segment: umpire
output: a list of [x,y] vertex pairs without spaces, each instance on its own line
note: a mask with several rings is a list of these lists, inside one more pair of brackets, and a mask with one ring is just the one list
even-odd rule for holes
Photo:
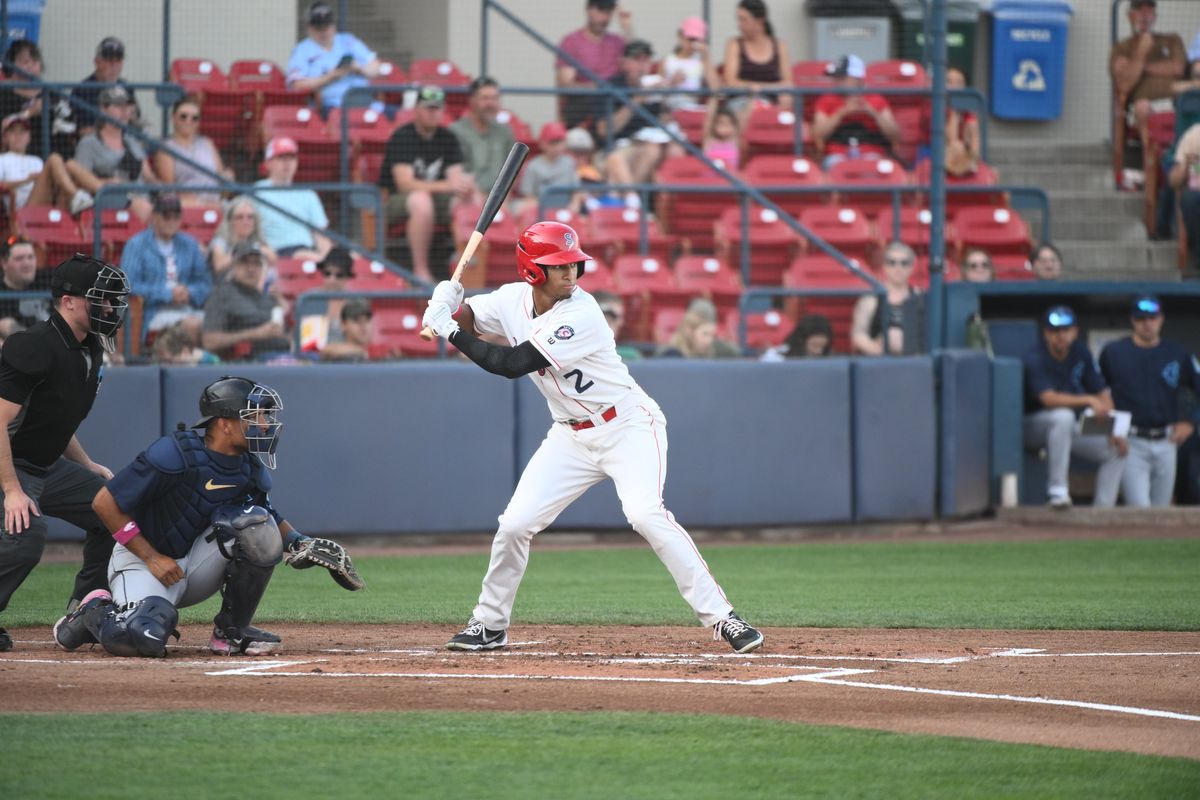
[[[49,319],[8,337],[0,354],[0,493],[3,497],[4,517],[0,537],[0,613],[42,556],[48,529],[43,515],[58,517],[86,531],[83,566],[76,577],[72,605],[93,589],[107,587],[106,568],[115,542],[90,507],[93,499],[113,472],[91,460],[74,433],[91,410],[102,379],[104,354],[114,350],[114,338],[128,310],[129,283],[121,269],[77,253],[54,268],[51,279],[53,306]],[[0,627],[0,651],[11,649],[11,637]]]
[[1160,298],[1150,295],[1136,297],[1131,308],[1131,335],[1108,344],[1101,353],[1099,365],[1111,389],[1115,408],[1131,412],[1129,451],[1121,483],[1125,505],[1139,507],[1170,505],[1174,487],[1177,461],[1177,446],[1187,440],[1195,430],[1194,422],[1185,418],[1179,407],[1179,395],[1187,387],[1200,394],[1200,366],[1185,347],[1161,337],[1164,317]]

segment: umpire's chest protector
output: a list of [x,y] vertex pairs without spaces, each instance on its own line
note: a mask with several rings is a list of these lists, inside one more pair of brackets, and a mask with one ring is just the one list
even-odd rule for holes
[[137,515],[139,524],[154,546],[166,555],[176,558],[186,555],[194,542],[208,527],[214,510],[219,506],[244,503],[252,498],[256,501],[270,489],[270,477],[252,456],[244,455],[234,461],[230,459],[218,460],[205,448],[203,438],[197,431],[190,429],[176,432],[155,442],[146,452],[147,459],[153,467],[164,474],[164,491],[159,492],[147,508]]

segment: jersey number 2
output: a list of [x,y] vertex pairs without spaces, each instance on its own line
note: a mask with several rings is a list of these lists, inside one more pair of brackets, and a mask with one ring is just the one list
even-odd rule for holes
[[585,392],[594,385],[594,381],[588,381],[584,383],[584,377],[580,371],[576,369],[566,373],[562,376],[567,379],[574,378],[575,391],[580,394]]

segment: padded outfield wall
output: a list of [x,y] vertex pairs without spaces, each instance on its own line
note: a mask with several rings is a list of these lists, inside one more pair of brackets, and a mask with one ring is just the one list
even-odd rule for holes
[[[752,527],[881,520],[920,520],[977,513],[988,507],[994,494],[992,443],[1020,433],[993,429],[991,363],[979,353],[955,350],[934,358],[834,359],[783,362],[650,360],[632,366],[633,377],[662,405],[669,424],[669,474],[664,498],[682,524],[694,527]],[[197,399],[202,386],[224,373],[245,374],[279,389],[284,399],[284,423],[272,501],[296,527],[310,533],[416,534],[492,530],[526,462],[546,433],[550,420],[545,403],[528,380],[505,381],[459,361],[400,364],[299,367],[226,366],[181,368],[133,367],[107,370],[96,406],[80,430],[80,439],[94,459],[118,470],[157,436],[198,418]],[[561,516],[556,528],[573,530],[618,529],[627,527],[610,480],[595,486]],[[76,538],[70,527],[55,524],[55,537]]]

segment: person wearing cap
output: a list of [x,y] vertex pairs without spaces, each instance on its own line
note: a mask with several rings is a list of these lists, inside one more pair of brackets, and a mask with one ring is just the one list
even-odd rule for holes
[[[71,177],[80,187],[93,196],[106,184],[140,183],[143,173],[150,174],[144,149],[137,139],[126,135],[120,124],[129,124],[135,108],[130,93],[119,84],[100,91],[97,101],[101,110],[106,116],[99,119],[93,131],[80,139],[73,157],[66,165]],[[145,222],[153,208],[150,201],[142,195],[129,195],[128,208]]]
[[386,145],[377,185],[388,193],[386,210],[389,224],[406,220],[406,236],[410,251],[410,270],[421,281],[434,282],[430,261],[430,252],[435,226],[449,226],[451,219],[451,206],[455,200],[469,198],[475,191],[475,183],[465,171],[463,151],[458,139],[442,122],[445,94],[439,86],[429,84],[419,88],[412,121],[394,130]]
[[1109,61],[1109,69],[1113,84],[1117,108],[1125,110],[1127,123],[1137,128],[1144,147],[1149,141],[1149,118],[1152,113],[1173,111],[1173,82],[1184,77],[1187,66],[1187,52],[1181,37],[1175,33],[1157,33],[1153,30],[1156,19],[1156,0],[1131,0],[1127,15],[1132,29],[1131,35],[1113,45]]
[[[49,319],[8,337],[0,354],[0,492],[3,496],[4,518],[0,541],[0,612],[41,558],[47,534],[46,516],[58,517],[87,532],[84,548],[84,563],[76,579],[71,600],[76,603],[91,591],[107,587],[106,567],[114,542],[91,508],[91,501],[113,473],[90,458],[75,432],[90,412],[98,391],[106,352],[110,352],[127,308],[128,284],[119,268],[77,254],[57,265],[51,275],[52,308]],[[10,636],[0,627],[0,651],[12,648]]]
[[[116,84],[125,89],[132,105],[128,121],[137,122],[140,118],[140,109],[137,104],[132,88],[122,78],[125,55],[125,47],[122,40],[114,36],[106,36],[97,45],[94,58],[94,71],[80,82],[87,84]],[[101,107],[100,98],[102,87],[92,86],[79,86],[71,91],[73,118],[76,128],[76,135],[81,139],[96,130],[97,118],[92,108]]]
[[335,16],[330,4],[316,1],[310,6],[307,18],[307,37],[295,46],[288,62],[287,79],[289,88],[317,93],[323,111],[341,107],[344,96],[351,88],[368,86],[372,78],[379,77],[381,63],[376,54],[355,35],[337,30]]
[[[566,152],[567,131],[561,122],[553,120],[543,125],[539,137],[539,154],[528,162],[522,174],[518,192],[523,208],[538,206],[543,188],[554,186],[573,186],[577,184],[575,160]],[[568,194],[556,195],[548,203],[546,210],[572,206],[572,196]]]
[[[677,32],[676,48],[664,59],[659,71],[664,77],[667,86],[674,89],[700,90],[706,86],[715,88],[721,84],[711,62],[708,44],[708,26],[704,19],[692,16],[684,19]],[[670,94],[665,97],[668,109],[698,109],[703,107],[702,97],[694,94]]]
[[471,82],[467,111],[449,126],[450,131],[458,138],[463,154],[463,168],[473,178],[476,191],[473,199],[481,203],[495,181],[514,142],[513,132],[509,126],[498,121],[497,116],[501,109],[500,88],[496,80],[487,76],[479,76]]
[[[11,87],[8,81],[0,81],[0,120],[18,114],[29,122],[31,136],[28,153],[48,161],[53,154],[68,158],[75,147],[75,125],[71,118],[71,108],[66,97],[61,95],[48,95],[52,107],[49,115],[51,126],[49,152],[43,146],[42,123],[43,92],[35,86],[25,87]],[[43,63],[41,51],[36,42],[25,39],[12,39],[4,56],[6,63],[2,69],[3,77],[14,83],[31,83],[41,80]]]
[[[819,150],[824,153],[824,169],[828,169],[840,161],[855,157],[877,159],[887,157],[899,140],[900,130],[887,101],[882,95],[873,94],[829,94],[820,96],[816,102],[812,127],[813,138]],[[830,64],[826,71],[834,80],[834,86],[847,89],[862,88],[865,84],[866,70],[864,61],[856,55],[846,55]]]
[[1177,448],[1191,437],[1200,418],[1200,408],[1194,409],[1190,418],[1182,412],[1181,393],[1189,391],[1200,397],[1200,362],[1181,345],[1161,337],[1164,318],[1162,302],[1157,296],[1146,295],[1135,298],[1131,308],[1131,335],[1109,343],[1102,350],[1099,361],[1100,370],[1110,386],[1115,407],[1131,414],[1127,458],[1121,482],[1122,495],[1126,506],[1170,506],[1175,484]]
[[[613,146],[604,159],[605,170],[611,183],[620,184],[647,183],[651,181],[655,170],[665,157],[670,138],[661,125],[636,112],[635,106],[657,121],[664,112],[661,95],[631,94],[627,99],[614,99],[612,118],[605,117],[598,120],[596,127],[598,136],[605,138],[611,127]],[[662,82],[650,74],[653,56],[652,46],[646,40],[636,39],[626,43],[620,71],[609,83],[613,88],[631,90]],[[629,207],[640,207],[640,197],[635,191],[626,192],[625,201]]]
[[189,234],[180,230],[182,211],[181,199],[175,194],[159,193],[155,197],[149,226],[129,239],[122,252],[121,263],[129,277],[133,294],[143,298],[142,332],[146,341],[151,341],[158,331],[178,323],[183,323],[198,337],[203,314],[202,309],[213,285],[206,258],[197,240]]
[[49,291],[49,270],[38,270],[38,260],[34,244],[27,239],[14,237],[8,240],[6,252],[0,262],[3,274],[0,280],[0,339],[18,331],[27,329],[49,317],[50,305],[48,297],[9,298],[4,296],[13,293]]
[[285,325],[285,312],[278,299],[263,289],[266,266],[264,254],[256,243],[247,241],[236,244],[233,253],[234,263],[228,280],[216,285],[205,304],[203,325],[202,346],[225,360],[261,359],[289,352],[291,344]]
[[[580,88],[595,88],[597,80],[608,81],[618,73],[626,40],[633,37],[632,12],[625,8],[619,8],[615,0],[585,0],[585,26],[567,35],[558,43],[559,54],[555,63],[555,82],[557,87]],[[582,95],[563,97],[561,105],[563,121],[568,128],[581,126],[590,128],[598,120],[596,98]],[[615,13],[624,35],[608,32]]]
[[0,128],[4,151],[0,156],[0,187],[6,192],[5,201],[7,212],[12,216],[15,211],[28,205],[54,206],[68,210],[73,215],[77,215],[93,204],[93,198],[74,183],[66,167],[66,163],[58,153],[51,153],[44,162],[40,157],[28,154],[32,134],[30,120],[19,112],[3,118]]
[[[1179,235],[1186,238],[1186,251],[1187,267],[1191,272],[1200,269],[1200,123],[1190,125],[1178,138],[1170,155],[1164,162],[1170,164],[1167,179],[1168,188],[1165,194],[1169,200],[1173,200],[1177,193],[1183,228]],[[1175,213],[1172,207],[1171,216]]]
[[736,22],[739,35],[728,40],[725,47],[723,66],[723,85],[728,88],[743,89],[751,94],[731,97],[726,101],[742,118],[743,126],[753,106],[752,100],[759,97],[772,101],[782,109],[791,109],[793,105],[792,95],[773,93],[769,90],[793,87],[792,67],[786,41],[774,36],[773,26],[768,17],[768,11],[764,0],[740,0],[736,12]]
[[368,301],[361,298],[355,298],[345,302],[339,311],[341,336],[340,341],[330,342],[320,350],[320,359],[325,361],[360,362],[370,359],[371,327],[373,312]]
[[[256,192],[256,202],[259,212],[262,234],[270,248],[281,258],[303,258],[316,260],[322,258],[332,245],[332,241],[322,233],[330,224],[319,197],[314,190],[303,188],[292,188],[299,163],[299,148],[295,140],[285,136],[276,136],[269,141],[264,152],[264,161],[267,177],[256,182],[255,187],[269,187],[269,191]],[[302,221],[297,221],[271,207],[277,205]]]
[[[317,313],[307,313],[299,319],[299,340],[301,352],[310,353],[321,353],[327,345],[341,342],[343,338],[341,310],[345,302],[343,298],[335,297],[325,301],[310,302],[304,305],[304,310]],[[324,279],[318,291],[334,294],[346,293],[347,282],[355,278],[354,258],[351,251],[335,245],[315,267]],[[323,311],[320,303],[325,302]]]
[[1074,455],[1099,464],[1093,499],[1094,507],[1112,507],[1116,503],[1125,461],[1125,439],[1098,435],[1081,435],[1079,416],[1087,411],[1099,418],[1109,417],[1114,409],[1112,395],[1090,351],[1079,341],[1076,315],[1070,307],[1060,305],[1048,309],[1041,319],[1041,340],[1022,355],[1025,389],[1024,443],[1026,448],[1036,450],[1044,448],[1047,454],[1047,494],[1050,507],[1065,509],[1072,505],[1068,484],[1070,460]]

